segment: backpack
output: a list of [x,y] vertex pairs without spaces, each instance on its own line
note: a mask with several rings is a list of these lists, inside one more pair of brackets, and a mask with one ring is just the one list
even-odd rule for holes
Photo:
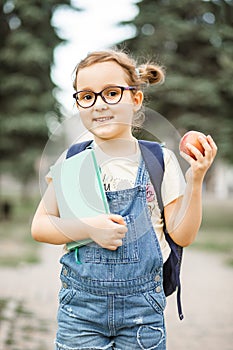
[[[154,188],[157,198],[158,203],[163,221],[163,230],[167,241],[170,247],[171,251],[169,257],[166,261],[163,266],[163,284],[164,292],[166,297],[172,294],[177,290],[177,301],[178,313],[181,321],[184,317],[182,312],[181,299],[181,292],[180,273],[182,258],[183,248],[175,243],[170,236],[167,231],[164,218],[164,210],[161,193],[161,188],[164,172],[164,161],[162,147],[159,143],[155,142],[147,141],[143,140],[139,140],[139,145],[143,159],[150,177],[151,182]],[[72,157],[74,155],[81,152],[90,146],[93,141],[86,141],[79,143],[75,144],[70,147],[67,152],[66,158]]]

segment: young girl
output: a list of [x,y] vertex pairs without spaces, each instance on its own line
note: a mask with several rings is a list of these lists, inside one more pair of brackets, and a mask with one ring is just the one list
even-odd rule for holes
[[[125,53],[111,50],[91,53],[76,66],[76,74],[74,83],[76,104],[83,124],[93,135],[92,147],[102,155],[101,172],[111,213],[94,217],[71,220],[60,219],[52,179],[33,218],[32,235],[38,241],[55,244],[64,244],[72,241],[90,238],[95,243],[79,248],[79,259],[81,263],[77,264],[74,251],[68,252],[61,257],[62,269],[61,273],[62,287],[59,295],[58,328],[56,340],[56,349],[76,350],[107,349],[126,350],[149,349],[166,350],[166,334],[163,314],[166,302],[163,287],[163,264],[168,258],[171,250],[164,237],[162,221],[155,194],[139,150],[138,141],[132,136],[132,129],[143,102],[143,93],[140,88],[144,83],[157,84],[164,80],[163,68],[155,64],[147,64],[137,67],[136,62]],[[217,148],[212,138],[208,136],[198,138],[206,152],[203,156],[192,144],[188,146],[197,160],[185,154],[183,156],[191,166],[186,174],[186,185],[174,154],[164,147],[165,172],[162,187],[162,194],[166,226],[170,235],[175,242],[183,247],[191,244],[195,238],[199,229],[202,217],[201,200],[203,179],[217,152]]]

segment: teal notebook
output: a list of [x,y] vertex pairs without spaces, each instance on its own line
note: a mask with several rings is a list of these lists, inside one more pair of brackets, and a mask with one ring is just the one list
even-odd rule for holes
[[[88,149],[71,157],[62,162],[51,167],[51,171],[60,217],[67,218],[75,218],[90,217],[105,213],[109,213],[108,205],[101,177],[100,170],[97,163],[93,149]],[[67,249],[71,250],[89,243],[93,241],[89,239],[88,239],[67,243]]]

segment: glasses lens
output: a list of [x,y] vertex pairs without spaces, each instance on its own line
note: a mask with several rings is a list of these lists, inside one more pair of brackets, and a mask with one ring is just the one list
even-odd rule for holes
[[91,106],[93,103],[95,99],[95,94],[91,91],[87,91],[87,90],[85,91],[81,91],[76,94],[76,99],[78,103],[80,106],[85,108]]
[[114,104],[119,102],[121,98],[122,94],[122,89],[118,87],[107,87],[109,88],[105,88],[102,92],[102,96],[105,101],[110,104]]

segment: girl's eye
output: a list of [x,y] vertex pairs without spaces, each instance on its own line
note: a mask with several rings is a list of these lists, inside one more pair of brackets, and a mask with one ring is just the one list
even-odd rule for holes
[[87,92],[82,92],[78,94],[78,98],[81,102],[81,100],[88,101],[89,101],[94,98],[94,97],[93,93]]
[[94,97],[90,94],[87,94],[83,96],[82,97],[83,100],[87,100],[87,101],[92,99]]
[[92,96],[91,95],[87,95],[82,98],[85,100],[91,100],[92,98]]
[[104,92],[104,95],[108,98],[113,98],[118,97],[121,93],[121,89],[117,88],[108,88],[110,89],[106,89]]
[[117,95],[117,92],[115,91],[111,91],[107,94],[111,97],[113,97]]

